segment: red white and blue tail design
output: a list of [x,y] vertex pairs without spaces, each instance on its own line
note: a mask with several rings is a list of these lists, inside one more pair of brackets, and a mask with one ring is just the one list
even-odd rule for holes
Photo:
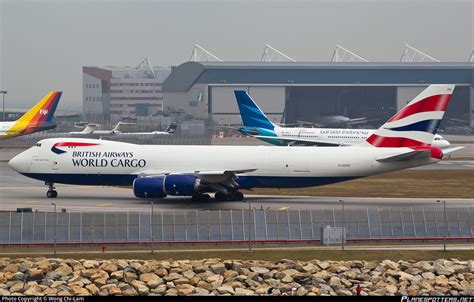
[[374,147],[430,147],[451,98],[455,85],[430,85],[402,109],[391,118],[365,141]]

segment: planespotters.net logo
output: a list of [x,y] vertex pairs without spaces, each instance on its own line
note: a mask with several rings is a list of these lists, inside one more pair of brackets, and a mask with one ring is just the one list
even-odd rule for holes
[[474,302],[474,297],[467,297],[439,296],[432,296],[422,297],[418,296],[414,297],[404,296],[401,298],[401,302]]
[[59,155],[68,152],[61,149],[59,148],[74,148],[78,147],[95,146],[100,144],[91,143],[75,142],[61,142],[53,145],[51,149],[52,152]]

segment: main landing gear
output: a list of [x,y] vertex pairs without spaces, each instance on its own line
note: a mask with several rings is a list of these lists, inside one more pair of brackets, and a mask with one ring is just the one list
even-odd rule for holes
[[47,187],[48,185],[48,190],[46,196],[47,194],[47,198],[56,198],[58,194],[56,190],[55,191],[54,183],[46,183]]
[[197,194],[192,196],[192,201],[195,202],[206,202],[211,200],[211,196],[210,198],[209,194]]
[[245,198],[244,197],[243,193],[239,192],[240,191],[236,191],[228,194],[225,194],[221,192],[216,192],[215,196],[215,200],[218,201],[241,201]]

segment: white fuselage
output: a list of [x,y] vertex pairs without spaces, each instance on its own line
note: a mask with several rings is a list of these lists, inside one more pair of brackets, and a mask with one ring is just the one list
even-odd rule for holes
[[[331,128],[302,128],[280,127],[275,127],[274,132],[279,136],[290,139],[298,139],[317,140],[329,142],[333,142],[337,144],[346,145],[356,145],[362,143],[377,130],[371,129],[353,129]],[[450,147],[450,143],[440,135],[436,134],[433,140],[432,146],[442,149]]]
[[[377,158],[394,155],[412,150],[408,148],[377,148],[369,146],[331,147],[317,147],[311,148],[297,147],[249,146],[214,146],[164,145],[139,145],[102,140],[62,138],[64,139],[46,139],[10,160],[10,166],[18,172],[30,177],[53,183],[84,184],[91,185],[131,185],[134,179],[141,175],[163,175],[169,173],[188,173],[230,170],[255,170],[240,175],[237,181],[241,188],[268,187],[305,187],[321,185],[393,171],[437,162],[437,159],[429,158],[396,162],[379,162]],[[82,146],[63,147],[66,144],[82,144]]]

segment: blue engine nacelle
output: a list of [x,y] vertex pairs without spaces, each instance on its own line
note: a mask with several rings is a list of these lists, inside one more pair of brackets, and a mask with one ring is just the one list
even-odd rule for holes
[[161,177],[147,177],[135,179],[133,183],[133,191],[135,196],[139,198],[163,198],[168,195],[179,196],[191,196],[198,192],[200,181],[195,175],[168,175]]

